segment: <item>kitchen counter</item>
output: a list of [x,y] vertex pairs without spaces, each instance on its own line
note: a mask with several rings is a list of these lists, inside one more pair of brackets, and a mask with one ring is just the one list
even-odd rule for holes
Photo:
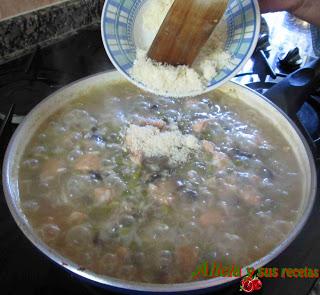
[[15,17],[0,21],[0,65],[18,57],[22,56],[34,50],[38,46],[44,47],[67,37],[70,35],[75,34],[77,30],[98,22],[100,19],[100,13],[104,1],[98,0],[71,0],[24,14]]

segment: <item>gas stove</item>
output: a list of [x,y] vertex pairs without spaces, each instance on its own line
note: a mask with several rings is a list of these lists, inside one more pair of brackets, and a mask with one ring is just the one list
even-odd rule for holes
[[[6,147],[16,127],[34,106],[51,93],[73,81],[95,73],[114,69],[106,55],[101,41],[99,24],[79,30],[75,35],[46,48],[37,48],[30,54],[0,66],[0,162],[2,162]],[[38,251],[23,235],[16,225],[6,205],[1,186],[0,193],[0,279],[2,294],[55,294],[59,293],[74,294],[114,294],[109,290],[100,289],[63,270]],[[276,85],[289,74],[305,64],[315,60],[308,24],[286,13],[266,14],[262,20],[262,27],[258,45],[253,56],[234,80],[239,83],[244,84],[263,94]],[[320,264],[320,257],[318,253],[320,245],[320,215],[314,210],[309,221],[297,239],[276,259],[266,267],[304,267],[317,268]],[[320,83],[319,88],[309,95],[293,116],[296,123],[307,137],[317,156],[320,139]],[[319,287],[316,279],[263,279],[263,288],[259,294],[299,295],[316,294]],[[239,294],[239,282],[215,292],[215,294]],[[320,205],[317,199],[314,209]]]

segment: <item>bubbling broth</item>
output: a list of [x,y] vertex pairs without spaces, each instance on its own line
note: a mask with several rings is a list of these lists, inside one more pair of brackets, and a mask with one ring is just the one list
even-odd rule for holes
[[[177,283],[193,281],[192,272],[205,261],[241,266],[247,265],[266,255],[286,237],[296,223],[301,200],[301,172],[293,152],[279,131],[261,118],[260,114],[237,100],[219,91],[193,98],[175,99],[160,97],[145,93],[126,82],[117,82],[112,85],[103,85],[77,98],[49,117],[40,127],[26,148],[20,164],[19,181],[22,208],[30,223],[44,242],[61,254],[85,268],[100,274],[132,281],[152,283]],[[143,132],[151,134],[149,141],[143,141]],[[137,133],[128,134],[134,127]]]

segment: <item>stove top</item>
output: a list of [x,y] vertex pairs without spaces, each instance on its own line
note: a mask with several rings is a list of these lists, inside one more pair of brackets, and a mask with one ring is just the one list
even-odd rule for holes
[[[94,26],[79,31],[73,36],[47,48],[39,48],[29,55],[0,66],[0,127],[0,165],[2,161],[6,146],[15,129],[24,117],[37,103],[56,90],[73,81],[98,72],[114,69],[106,55],[101,41],[99,25]],[[6,205],[1,186],[0,194],[0,283],[2,294],[16,294],[20,293],[45,295],[62,293],[71,294],[113,294],[112,291],[98,288],[65,271],[42,254],[25,238],[16,225]],[[265,15],[258,46],[253,56],[235,80],[241,84],[245,84],[261,93],[265,93],[289,74],[306,63],[315,60],[307,23],[300,21],[285,12]],[[320,246],[320,215],[315,208],[308,223],[295,241],[276,259],[270,263],[267,267],[318,267],[320,263],[320,257],[318,253]],[[308,97],[296,115],[298,126],[302,128],[309,138],[311,144],[317,149],[320,136],[320,91],[316,91]],[[314,279],[263,279],[263,288],[259,294],[308,295],[318,282]],[[240,294],[238,282],[214,294]],[[319,200],[317,200],[314,208],[319,207]]]

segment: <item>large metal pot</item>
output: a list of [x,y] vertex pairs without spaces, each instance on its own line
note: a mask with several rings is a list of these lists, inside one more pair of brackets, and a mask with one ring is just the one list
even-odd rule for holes
[[[183,292],[220,286],[236,279],[237,278],[216,278],[209,280],[190,283],[170,285],[161,285],[134,283],[103,276],[82,269],[74,263],[63,257],[41,241],[29,223],[21,208],[19,194],[18,182],[19,162],[29,141],[38,128],[49,116],[72,100],[77,98],[80,93],[88,92],[97,85],[113,83],[113,81],[123,80],[122,76],[116,72],[107,72],[76,82],[60,90],[53,94],[33,109],[16,131],[10,143],[6,153],[3,169],[3,185],[7,203],[16,222],[27,238],[46,255],[64,268],[82,277],[103,285],[129,290],[159,292]],[[264,97],[249,89],[232,82],[228,83],[216,91],[238,97],[250,108],[258,110],[264,118],[277,127],[291,146],[303,172],[303,185],[301,199],[302,199],[299,217],[294,228],[285,240],[264,257],[249,266],[256,269],[260,268],[278,256],[296,237],[304,226],[311,212],[314,203],[316,191],[316,171],[313,156],[305,139],[290,119],[279,109]],[[243,275],[247,270],[243,269]]]

